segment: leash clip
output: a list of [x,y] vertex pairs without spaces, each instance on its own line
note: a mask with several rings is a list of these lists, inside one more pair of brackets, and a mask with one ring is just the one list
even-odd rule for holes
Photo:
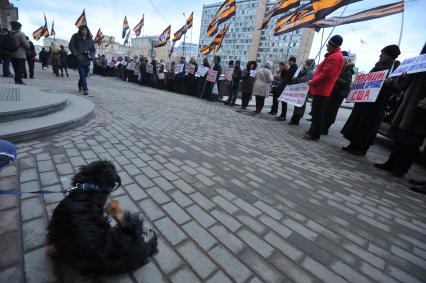
[[65,193],[68,193],[72,191],[77,189],[79,184],[78,183],[73,187],[72,187],[69,189],[65,190]]

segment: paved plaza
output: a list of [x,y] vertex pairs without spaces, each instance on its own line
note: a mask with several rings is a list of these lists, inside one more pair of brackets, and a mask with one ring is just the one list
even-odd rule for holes
[[[202,282],[355,282],[413,283],[426,281],[426,200],[424,196],[410,191],[406,179],[397,179],[373,167],[373,163],[385,161],[389,152],[382,138],[365,157],[352,156],[340,151],[346,143],[339,132],[350,110],[342,109],[337,123],[326,137],[317,142],[304,141],[302,137],[309,124],[305,119],[299,128],[277,121],[267,114],[239,113],[236,108],[120,81],[93,75],[89,79],[90,99],[96,106],[96,116],[82,126],[52,135],[18,144],[19,161],[0,174],[0,188],[15,188],[25,191],[42,189],[62,191],[69,188],[70,179],[79,166],[100,159],[113,160],[123,181],[123,187],[111,194],[127,209],[142,216],[159,234],[159,253],[151,263],[133,273],[111,278],[101,278],[101,282],[175,282],[179,283]],[[64,266],[55,267],[46,253],[46,227],[52,211],[65,195],[46,195],[0,196],[0,282],[92,282]],[[38,70],[35,80],[27,80],[28,84],[44,91],[52,90],[77,96],[77,76],[74,71],[69,78],[55,78],[51,72]],[[410,174],[425,175],[425,169],[415,166]],[[0,78],[0,88],[13,80]]]

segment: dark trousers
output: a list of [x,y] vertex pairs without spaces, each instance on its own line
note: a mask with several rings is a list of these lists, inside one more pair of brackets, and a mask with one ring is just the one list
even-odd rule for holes
[[249,93],[242,93],[242,103],[241,107],[244,108],[246,108],[248,106],[250,99],[251,94]]
[[277,113],[278,109],[279,102],[278,99],[280,95],[276,90],[275,88],[273,91],[273,99],[271,108],[271,112],[273,113]]
[[324,121],[324,112],[325,104],[327,100],[327,97],[318,95],[314,95],[316,96],[313,96],[312,105],[312,122],[309,130],[308,133],[311,137],[316,138],[320,138]]
[[86,91],[88,90],[87,81],[88,80],[86,80],[90,70],[89,66],[86,66],[79,64],[78,68],[79,76],[78,87],[84,89],[82,90]]
[[68,74],[67,67],[64,65],[63,64],[60,68],[61,74],[62,77],[63,75],[63,74],[64,69],[66,74],[68,77]]
[[2,56],[3,66],[3,76],[9,76],[11,75],[10,68],[11,58],[9,56],[5,55]]
[[324,115],[324,122],[322,130],[324,131],[328,131],[331,126],[335,123],[338,112],[344,98],[338,95],[331,95],[325,104]]
[[306,106],[306,101],[303,106],[299,107],[295,106],[294,109],[293,114],[291,120],[293,123],[298,124],[299,124],[300,119],[302,118],[305,112]]
[[25,68],[25,63],[26,59],[14,58],[12,58],[12,63],[15,75],[15,83],[22,83],[22,78],[24,74]]
[[29,76],[30,78],[34,78],[34,60],[33,62],[32,58],[27,58],[27,62],[29,70]]
[[256,96],[256,112],[260,113],[262,110],[264,106],[265,98],[266,97],[260,96]]
[[229,96],[228,101],[230,104],[231,105],[235,105],[236,100],[238,96],[238,93],[239,89],[237,84],[236,86],[232,86],[230,98]]

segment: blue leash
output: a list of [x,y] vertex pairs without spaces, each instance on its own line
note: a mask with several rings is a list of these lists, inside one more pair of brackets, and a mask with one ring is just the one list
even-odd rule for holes
[[[22,192],[17,190],[11,189],[7,190],[0,190],[0,195],[15,195],[34,194],[48,194],[63,193],[60,191],[42,190],[26,192]],[[66,193],[77,189],[86,190],[99,190],[98,185],[85,183],[81,184],[77,183],[75,187],[69,189],[64,191]]]
[[62,193],[62,192],[46,190],[42,190],[26,192],[21,192],[17,190],[11,189],[7,190],[0,190],[0,195],[16,195],[33,194],[47,194]]
[[[14,195],[35,194],[47,194],[64,193],[60,191],[42,190],[26,192],[22,192],[17,190],[11,189],[7,190],[0,190],[0,195]],[[85,183],[78,183],[75,185],[76,186],[64,191],[66,193],[70,192],[77,189],[81,190],[85,190],[87,191],[92,190],[99,191],[100,189],[98,185],[97,184]],[[118,188],[118,186],[117,186],[110,188],[111,193],[114,189]]]

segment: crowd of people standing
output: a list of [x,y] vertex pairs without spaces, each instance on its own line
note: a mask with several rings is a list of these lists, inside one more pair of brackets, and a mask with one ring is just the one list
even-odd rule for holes
[[[241,109],[246,109],[254,96],[256,103],[254,113],[261,113],[264,107],[265,99],[272,94],[273,100],[269,114],[276,115],[276,121],[287,121],[287,103],[281,101],[281,112],[278,116],[279,104],[278,98],[288,84],[308,83],[309,88],[308,97],[312,97],[311,124],[303,139],[312,141],[319,140],[322,135],[327,135],[329,130],[335,122],[340,108],[344,100],[349,94],[355,66],[346,51],[342,51],[343,37],[335,34],[328,42],[326,54],[323,61],[316,67],[314,59],[307,59],[299,69],[295,57],[290,57],[287,61],[278,63],[278,70],[274,73],[272,62],[267,61],[258,68],[257,62],[250,60],[243,69],[240,61],[230,61],[225,69],[232,69],[232,75],[225,75],[228,97],[224,102],[225,105],[234,106],[241,91]],[[374,141],[387,110],[389,98],[398,93],[405,92],[404,99],[400,101],[401,105],[391,124],[390,136],[395,140],[395,146],[388,161],[383,164],[375,164],[376,167],[387,170],[395,177],[400,177],[407,173],[417,154],[426,134],[426,125],[425,94],[420,93],[425,73],[413,75],[404,75],[397,78],[387,78],[375,102],[371,103],[355,103],[351,114],[341,132],[350,143],[341,150],[354,155],[365,155]],[[95,61],[95,73],[107,76],[114,76],[122,80],[199,97],[215,102],[217,97],[212,93],[215,83],[206,80],[207,74],[201,75],[196,71],[201,67],[216,70],[218,81],[223,72],[220,56],[215,56],[211,66],[206,58],[199,67],[194,57],[187,63],[183,57],[179,63],[173,62],[169,65],[152,57],[150,61],[144,56],[131,58],[127,57],[112,58],[109,63],[104,55]],[[396,44],[382,48],[378,61],[370,72],[385,70],[394,71],[400,63],[397,59],[401,52]],[[297,126],[304,115],[307,99],[303,106],[294,108],[289,124]],[[406,118],[403,109],[408,109],[412,113]],[[423,103],[415,104],[423,99]],[[417,116],[414,120],[410,115]],[[415,133],[410,133],[411,127]],[[408,102],[409,97],[414,101]]]
[[[303,105],[294,109],[289,125],[297,126],[304,115],[308,98],[312,97],[310,126],[304,137],[305,140],[315,141],[326,135],[334,123],[343,100],[348,96],[354,73],[354,64],[349,57],[347,52],[340,50],[344,39],[339,35],[332,36],[327,44],[327,52],[323,61],[317,67],[313,59],[306,60],[299,69],[295,57],[291,57],[285,62],[279,62],[277,71],[273,72],[273,62],[267,61],[258,68],[257,62],[249,61],[243,70],[240,61],[230,61],[223,71],[220,56],[215,55],[211,66],[206,57],[200,66],[194,57],[187,61],[183,56],[178,63],[174,62],[167,64],[153,56],[149,59],[145,56],[131,58],[127,56],[112,57],[109,61],[105,55],[95,57],[95,46],[89,29],[83,25],[70,41],[69,48],[75,61],[74,67],[79,71],[78,89],[86,95],[88,94],[87,77],[93,60],[93,70],[95,74],[116,77],[117,79],[201,98],[211,101],[217,101],[217,91],[213,91],[223,72],[228,95],[225,105],[234,106],[241,91],[241,109],[246,110],[254,95],[256,103],[254,113],[258,114],[262,112],[266,98],[272,94],[273,100],[269,114],[276,115],[276,121],[287,121],[287,103],[281,101],[281,113],[277,116],[279,108],[279,97],[288,84],[308,83],[309,88],[308,95]],[[341,150],[354,155],[365,155],[373,144],[384,117],[388,112],[390,98],[403,94],[388,119],[391,126],[388,134],[395,142],[388,160],[384,163],[375,163],[376,167],[390,172],[392,176],[401,177],[407,173],[413,163],[426,136],[426,78],[423,72],[386,79],[375,102],[365,103],[355,103],[352,111],[341,132],[350,143]],[[25,62],[28,62],[30,78],[34,78],[34,46],[20,30],[21,24],[17,22],[12,22],[13,35],[19,47],[9,54],[15,73],[15,83],[23,84],[22,78],[27,78]],[[48,52],[45,48],[38,54],[44,70],[51,64],[54,73],[68,76],[69,57],[63,45],[58,49],[53,43]],[[397,59],[401,52],[397,45],[389,45],[382,49],[378,61],[370,72],[389,70],[389,75],[401,64]],[[3,64],[3,76],[10,76],[8,69],[8,57],[2,54]],[[215,82],[207,78],[209,69],[215,70]],[[421,54],[426,54],[426,45],[422,49]]]

